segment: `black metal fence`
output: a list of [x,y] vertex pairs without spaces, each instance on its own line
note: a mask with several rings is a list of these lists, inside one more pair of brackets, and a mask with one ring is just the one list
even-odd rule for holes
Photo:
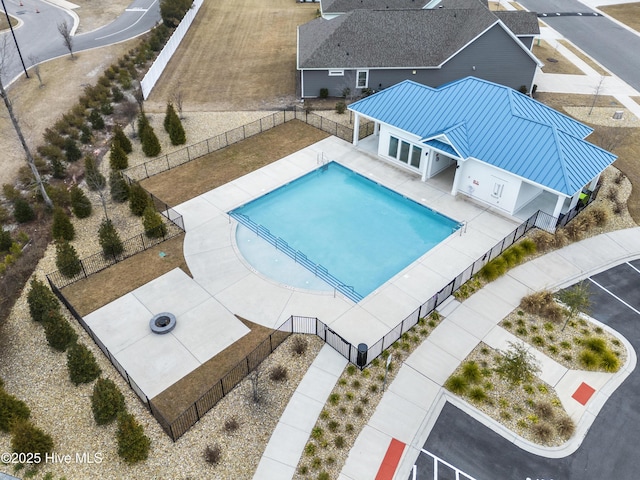
[[[295,119],[300,120],[325,132],[351,142],[353,137],[353,128],[336,122],[314,113],[302,109],[290,108],[268,115],[250,123],[202,141],[148,161],[142,164],[128,168],[122,173],[129,183],[142,180],[152,176],[172,169],[273,128],[284,123]],[[359,138],[363,138],[372,134],[374,127],[372,122],[363,122],[359,129]]]
[[136,254],[153,247],[184,232],[184,227],[183,218],[178,213],[156,197],[151,194],[151,198],[157,210],[167,219],[166,226],[166,231],[163,235],[156,238],[150,238],[143,233],[127,239],[122,242],[124,249],[122,253],[115,255],[106,255],[102,252],[91,255],[80,260],[80,272],[76,275],[72,277],[68,277],[57,271],[46,275],[50,283],[54,283],[59,288],[63,288],[88,277],[122,261]]

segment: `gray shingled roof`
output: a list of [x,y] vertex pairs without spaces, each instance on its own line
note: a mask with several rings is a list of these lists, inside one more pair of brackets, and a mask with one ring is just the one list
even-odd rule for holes
[[[321,5],[323,13],[346,13],[355,10],[384,10],[388,9],[393,10],[400,10],[405,9],[416,10],[421,9],[432,0],[321,0]],[[441,0],[435,8],[447,8],[456,9],[479,8],[488,7],[488,0]]]
[[440,65],[498,20],[487,8],[451,10],[444,8],[435,10],[355,10],[331,20],[319,18],[299,27],[299,68],[322,68],[427,67]]
[[493,14],[497,16],[516,36],[531,35],[539,35],[540,33],[539,25],[537,15],[535,12],[520,11],[494,11]]

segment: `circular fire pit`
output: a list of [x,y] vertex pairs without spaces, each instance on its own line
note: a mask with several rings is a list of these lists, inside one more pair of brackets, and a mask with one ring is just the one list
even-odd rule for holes
[[163,312],[155,315],[150,321],[150,327],[152,331],[157,334],[164,334],[168,333],[175,328],[176,324],[176,317],[172,314],[168,312]]

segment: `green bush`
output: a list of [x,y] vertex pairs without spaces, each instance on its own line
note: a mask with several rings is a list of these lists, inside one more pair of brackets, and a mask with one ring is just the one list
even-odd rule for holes
[[45,321],[50,311],[51,312],[60,312],[60,305],[56,297],[50,289],[42,282],[34,277],[30,284],[30,289],[27,295],[27,301],[29,308],[31,317],[34,321],[41,322]]
[[59,185],[55,185],[57,186],[46,184],[45,189],[48,195],[52,201],[54,205],[67,208],[71,206],[71,198],[70,193],[66,186]]
[[110,173],[109,180],[110,192],[112,200],[117,203],[123,203],[127,201],[129,197],[129,185],[120,172],[112,170]]
[[191,7],[194,0],[160,0],[160,9],[161,17],[165,26],[171,28],[177,27],[184,16]]
[[66,153],[66,160],[71,163],[79,160],[82,156],[82,152],[78,147],[75,140],[71,137],[67,137],[64,144],[64,148]]
[[600,354],[599,364],[601,368],[607,372],[615,372],[619,370],[620,365],[619,358],[612,352],[608,350]]
[[59,207],[55,207],[53,212],[52,233],[54,239],[70,241],[74,239],[75,235],[75,229],[65,210]]
[[120,144],[118,140],[114,139],[111,144],[110,155],[110,166],[111,170],[123,170],[128,168],[128,158],[126,153],[123,148]]
[[482,375],[479,368],[478,364],[474,361],[466,361],[462,366],[462,375],[466,381],[473,384],[478,383],[482,380]]
[[82,272],[82,265],[75,248],[66,241],[63,241],[56,244],[56,266],[62,275],[68,278],[72,278]]
[[133,151],[131,142],[124,132],[122,128],[118,123],[114,127],[114,135],[113,140],[118,142],[126,154],[130,154]]
[[167,228],[163,220],[163,218],[150,203],[145,209],[143,213],[143,224],[146,235],[150,238],[160,238],[165,236],[167,232]]
[[134,215],[138,216],[142,216],[147,206],[149,206],[151,201],[147,193],[138,183],[135,183],[130,186],[129,191],[129,204],[130,210]]
[[487,395],[483,388],[481,387],[473,387],[469,392],[469,398],[474,401],[478,403],[482,403],[483,402],[487,399]]
[[46,454],[52,452],[54,446],[52,437],[26,420],[20,420],[13,423],[12,432],[11,447],[14,453],[38,453],[43,459]]
[[124,95],[122,91],[117,86],[113,86],[111,89],[112,94],[111,95],[114,102],[117,103],[121,102],[124,98]]
[[345,102],[344,102],[340,101],[342,102],[337,102],[335,106],[335,111],[339,114],[344,114],[346,110],[346,106]]
[[142,146],[143,153],[148,157],[156,157],[161,151],[161,147],[158,139],[154,131],[145,115],[141,114],[138,120],[138,130],[139,136]]
[[497,366],[495,370],[501,377],[507,379],[511,384],[515,385],[524,382],[530,381],[539,370],[535,357],[528,351],[526,347],[519,343],[509,342],[510,349],[497,357],[496,360]]
[[4,391],[4,389],[0,388],[0,431],[9,432],[14,422],[21,420],[27,420],[30,416],[30,410],[26,404],[14,396]]
[[104,176],[100,171],[98,167],[97,161],[93,155],[87,155],[85,158],[85,178],[88,188],[92,191],[98,191],[103,189],[106,185],[106,180]]
[[581,344],[586,348],[597,354],[601,354],[608,350],[607,349],[606,343],[602,338],[596,337],[587,337],[582,340]]
[[99,378],[94,386],[91,398],[92,411],[95,420],[98,425],[104,425],[110,423],[117,418],[118,414],[126,411],[125,400],[124,396],[116,385],[111,379]]
[[502,256],[500,256],[492,260],[482,267],[478,273],[481,278],[488,282],[492,281],[505,274],[508,268],[508,264]]
[[74,214],[77,218],[86,218],[90,216],[92,212],[92,207],[91,203],[89,199],[84,192],[79,186],[75,185],[71,189],[70,193],[71,199],[71,204],[72,210]]
[[28,201],[21,197],[18,197],[13,201],[14,215],[15,220],[19,223],[26,223],[32,221],[35,217],[35,212],[31,206]]
[[62,352],[68,349],[69,346],[76,342],[77,338],[77,334],[76,333],[66,319],[57,311],[50,311],[47,315],[44,322],[45,333],[48,344],[54,349]]
[[445,383],[445,388],[453,393],[460,395],[464,394],[468,387],[468,383],[466,379],[462,376],[452,375],[454,376],[449,377]]
[[98,110],[94,108],[89,115],[88,119],[91,124],[93,130],[101,130],[105,128],[104,120],[102,116]]
[[147,459],[150,446],[150,439],[144,433],[143,427],[137,422],[134,416],[128,413],[120,413],[118,416],[117,440],[118,444],[118,454],[127,464],[133,464]]
[[329,92],[328,88],[321,88],[319,92],[319,96],[321,99],[325,99],[328,98],[329,94]]
[[97,363],[95,358],[89,349],[83,344],[76,343],[69,348],[67,352],[67,365],[70,379],[76,386],[82,383],[89,383],[94,380],[100,375],[101,371]]
[[0,252],[8,252],[13,242],[12,239],[10,232],[5,230],[0,226]]
[[182,124],[172,104],[168,102],[164,123],[164,128],[169,134],[172,145],[181,145],[186,143],[186,135]]
[[111,220],[107,219],[101,223],[99,230],[99,241],[105,257],[116,257],[124,252],[124,246]]

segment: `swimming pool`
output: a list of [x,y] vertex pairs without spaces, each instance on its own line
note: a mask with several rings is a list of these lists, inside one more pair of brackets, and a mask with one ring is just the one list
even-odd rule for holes
[[[458,222],[419,204],[335,162],[331,162],[302,177],[229,212],[231,216],[273,245],[356,302],[379,287],[459,228]],[[256,269],[269,276],[263,264]],[[246,243],[238,241],[241,253]]]

